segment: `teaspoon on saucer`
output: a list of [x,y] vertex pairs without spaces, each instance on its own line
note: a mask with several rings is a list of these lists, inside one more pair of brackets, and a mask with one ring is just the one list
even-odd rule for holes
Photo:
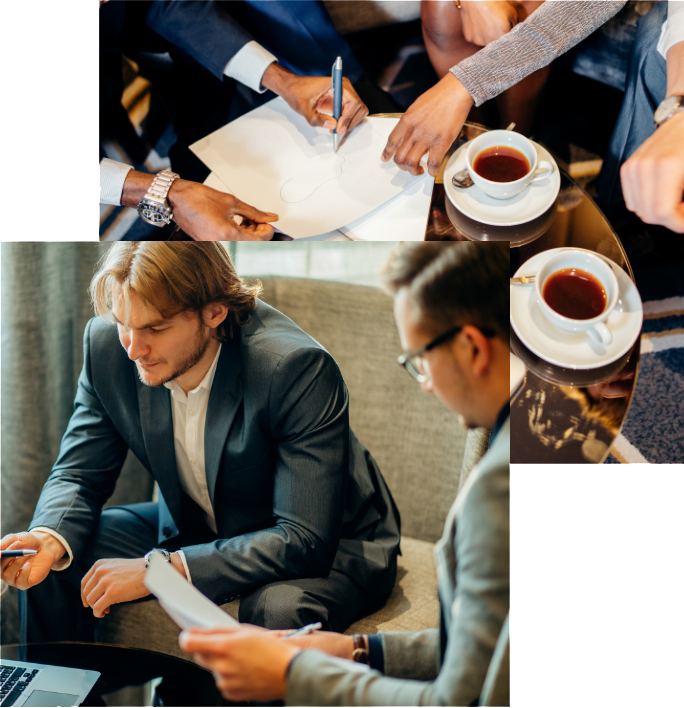
[[530,275],[526,276],[514,277],[510,278],[510,284],[521,284],[525,285],[529,284],[534,283],[536,279],[536,275]]
[[452,183],[454,187],[461,189],[466,189],[473,186],[474,182],[470,176],[467,169],[463,169],[456,173],[452,177]]

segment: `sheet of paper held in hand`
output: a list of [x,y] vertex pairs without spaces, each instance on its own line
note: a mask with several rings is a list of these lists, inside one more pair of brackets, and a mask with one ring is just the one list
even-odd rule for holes
[[332,231],[348,224],[369,213],[421,179],[399,169],[393,162],[383,163],[380,158],[389,135],[398,122],[398,118],[369,117],[341,141],[338,151],[334,152],[332,135],[326,129],[312,127],[289,107],[282,98],[277,98],[235,120],[190,146],[192,151],[217,175],[231,193],[256,208],[277,213],[280,218],[274,225],[293,238],[308,237]]
[[225,612],[184,579],[170,564],[156,554],[151,559],[144,578],[145,585],[157,598],[161,606],[182,629],[193,627],[207,628],[218,627],[234,627],[240,625],[237,621]]

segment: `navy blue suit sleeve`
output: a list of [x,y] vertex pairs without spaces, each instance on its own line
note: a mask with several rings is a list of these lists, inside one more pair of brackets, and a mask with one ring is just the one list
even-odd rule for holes
[[218,78],[222,79],[226,64],[243,46],[254,38],[215,2],[199,0],[161,0],[150,3],[150,9],[147,15],[147,25],[158,34],[188,54]]
[[54,529],[68,541],[75,558],[77,558],[97,524],[102,507],[112,493],[127,454],[127,446],[113,425],[92,384],[89,339],[92,319],[86,327],[84,338],[84,364],[79,378],[73,413],[62,440],[58,458],[42,491],[30,527],[45,526]]
[[325,576],[330,570],[339,544],[349,472],[349,451],[348,394],[337,365],[326,351],[313,347],[294,350],[284,357],[271,378],[268,411],[270,433],[276,444],[273,497],[273,526],[232,538],[184,548],[194,585],[216,602],[224,602],[230,597],[266,583],[293,578]]

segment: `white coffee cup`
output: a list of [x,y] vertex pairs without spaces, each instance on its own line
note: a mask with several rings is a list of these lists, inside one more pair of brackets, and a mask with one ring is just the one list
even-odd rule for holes
[[[470,141],[466,151],[466,164],[468,172],[474,183],[484,194],[496,199],[510,199],[526,189],[531,183],[545,179],[551,175],[554,169],[552,164],[545,160],[538,162],[537,152],[532,142],[522,135],[510,130],[495,130],[484,133]],[[477,173],[473,166],[476,158],[482,151],[495,146],[505,146],[519,151],[526,157],[531,168],[526,175],[516,180],[509,182],[497,182],[486,179]]]
[[[551,255],[541,263],[537,271],[535,285],[538,304],[546,319],[555,327],[563,332],[578,333],[585,332],[599,344],[608,345],[612,342],[612,335],[606,323],[618,300],[619,290],[617,278],[611,267],[604,259],[592,252],[584,249],[569,248]],[[560,314],[547,303],[543,295],[545,284],[549,277],[561,270],[576,268],[587,272],[599,281],[606,294],[606,304],[604,310],[598,315],[589,319],[573,319]]]

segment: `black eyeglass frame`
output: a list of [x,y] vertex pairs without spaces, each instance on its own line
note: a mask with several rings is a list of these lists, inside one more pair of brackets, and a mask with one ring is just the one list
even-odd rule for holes
[[[411,364],[411,360],[421,356],[440,345],[445,343],[457,335],[466,325],[458,325],[449,329],[436,337],[424,346],[416,350],[402,353],[398,358],[398,364],[403,368],[416,380],[422,383],[426,378],[424,374],[421,374],[417,368]],[[477,328],[485,337],[491,338],[497,335],[491,328]]]

